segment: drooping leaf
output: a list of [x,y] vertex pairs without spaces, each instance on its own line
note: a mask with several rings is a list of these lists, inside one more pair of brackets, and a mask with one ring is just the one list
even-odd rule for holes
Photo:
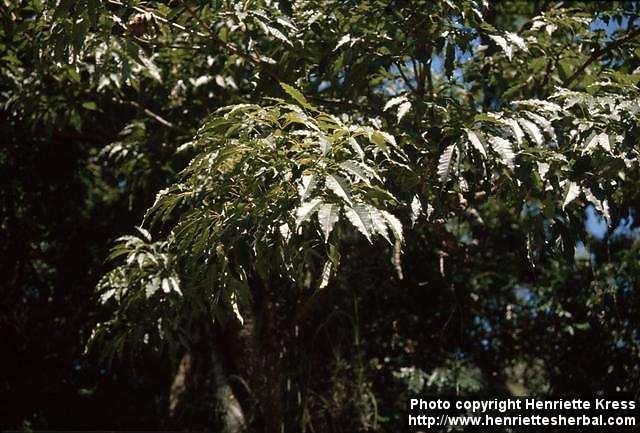
[[370,219],[372,226],[372,231],[377,234],[381,235],[384,239],[391,243],[389,236],[388,231],[387,223],[381,211],[373,206],[367,205],[366,207],[369,214]]
[[303,222],[309,219],[318,209],[318,208],[322,202],[321,200],[316,198],[309,202],[304,202],[297,208],[296,213],[296,227],[300,226]]
[[385,105],[383,111],[387,111],[389,108],[407,101],[407,97],[405,96],[398,96],[389,100]]
[[514,159],[515,157],[511,143],[507,140],[503,138],[495,136],[493,136],[488,140],[494,150],[499,154],[502,160],[509,168],[514,169]]
[[333,265],[331,260],[327,260],[324,265],[321,277],[321,281],[319,287],[321,289],[326,287],[330,281],[332,266]]
[[303,107],[310,110],[314,110],[314,109],[301,92],[295,88],[285,83],[280,82],[280,85],[286,93],[290,96]]
[[367,172],[365,168],[359,164],[353,161],[345,161],[341,163],[340,162],[340,166],[360,180],[367,184],[371,183],[370,182],[371,174]]
[[515,33],[510,32],[506,32],[505,35],[506,39],[515,45],[520,49],[524,51],[528,51],[526,43],[523,38],[518,35]]
[[511,60],[513,52],[512,48],[509,44],[504,37],[496,35],[489,35],[489,36],[504,52],[509,60]]
[[597,134],[594,134],[582,151],[582,154],[591,154],[595,148],[599,146],[607,152],[611,153],[611,148],[608,135],[605,133],[601,133]]
[[336,46],[333,50],[333,51],[337,51],[341,46],[351,41],[351,35],[347,33],[348,34],[343,35],[339,41],[338,42]]
[[315,175],[303,175],[301,183],[298,187],[298,190],[301,201],[305,201],[309,196],[315,187],[317,182]]
[[437,170],[439,180],[443,183],[448,180],[451,167],[453,160],[455,148],[455,144],[450,144],[452,145],[447,146],[439,158]]
[[400,123],[401,119],[408,113],[411,108],[411,103],[407,101],[399,105],[397,113],[397,123]]
[[540,130],[536,124],[532,122],[527,119],[522,118],[518,118],[518,122],[534,141],[537,145],[542,146],[544,143],[544,138]]
[[325,237],[325,241],[327,243],[332,230],[339,218],[339,213],[340,207],[335,204],[323,204],[318,211],[318,220],[322,231]]
[[474,148],[479,151],[480,154],[484,157],[486,157],[486,152],[483,145],[475,132],[469,129],[466,129],[466,131],[469,141]]
[[570,203],[578,197],[580,193],[580,188],[578,184],[569,180],[565,189],[565,195],[562,206],[563,209]]
[[522,147],[524,137],[524,133],[520,126],[516,120],[511,118],[508,118],[504,120],[511,129],[518,145]]
[[372,239],[373,229],[368,208],[368,205],[358,203],[351,207],[345,207],[345,214],[347,218],[360,233],[362,233],[371,243]]
[[364,159],[365,155],[363,150],[355,138],[351,137],[349,139],[349,143],[351,147],[357,154],[360,159]]
[[326,187],[334,193],[339,197],[346,201],[347,203],[352,204],[352,201],[350,192],[349,183],[345,179],[340,176],[336,174],[330,174],[326,176],[325,183]]
[[416,195],[415,195],[412,200],[411,205],[411,221],[413,226],[417,220],[422,213],[423,212],[422,205],[418,196]]
[[385,210],[380,211],[386,221],[388,225],[391,229],[393,233],[396,240],[402,242],[404,241],[402,224],[399,219],[389,212]]

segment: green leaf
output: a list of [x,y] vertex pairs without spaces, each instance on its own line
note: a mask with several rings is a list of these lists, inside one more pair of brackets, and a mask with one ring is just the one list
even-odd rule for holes
[[399,105],[397,113],[397,123],[400,123],[401,119],[408,113],[412,106],[410,102],[407,101]]
[[385,220],[392,231],[397,241],[403,242],[404,238],[403,237],[403,228],[402,224],[399,219],[392,214],[387,211],[381,210],[380,212]]
[[507,118],[509,119],[505,119],[505,123],[512,129],[514,137],[515,137],[516,141],[519,146],[522,146],[524,137],[524,133],[515,119]]
[[290,96],[303,107],[311,111],[315,111],[314,107],[309,103],[301,92],[293,87],[285,83],[281,82],[280,85],[286,93]]
[[309,202],[304,202],[297,208],[296,213],[296,227],[299,227],[301,223],[307,220],[317,211],[319,206],[323,203],[321,200],[316,198]]
[[385,105],[382,111],[386,111],[390,108],[394,106],[407,101],[407,100],[406,96],[398,96],[389,100]]
[[95,102],[91,101],[87,101],[87,102],[82,103],[82,107],[88,110],[95,111],[97,108],[97,106]]
[[349,189],[349,185],[347,181],[339,175],[334,174],[330,174],[326,176],[325,182],[325,186],[339,197],[341,198],[351,205],[352,201]]
[[351,207],[345,207],[345,214],[347,218],[357,230],[365,236],[370,243],[371,241],[373,230],[372,223],[368,207],[368,205],[358,203]]
[[349,143],[351,147],[357,154],[360,158],[360,159],[364,159],[365,155],[363,150],[355,138],[351,137],[349,139]]
[[493,149],[498,153],[502,160],[509,168],[514,169],[514,160],[515,156],[512,147],[511,143],[507,140],[500,137],[494,136],[489,139],[489,143],[491,144]]
[[437,172],[439,180],[443,183],[448,180],[451,167],[453,160],[454,153],[455,149],[455,144],[452,144],[447,147],[441,155],[438,162]]
[[316,179],[315,175],[306,175],[302,177],[302,183],[298,186],[298,190],[301,201],[305,201],[309,196],[315,187],[316,185]]
[[479,151],[480,154],[484,157],[486,157],[486,152],[483,145],[480,140],[476,133],[473,131],[468,129],[464,129],[466,130],[469,141],[474,148]]
[[387,222],[380,210],[372,206],[368,205],[366,207],[369,214],[373,232],[378,234],[382,236],[386,240],[391,243],[388,232]]
[[332,231],[334,226],[339,218],[339,213],[340,207],[335,204],[323,204],[318,211],[318,219],[322,231],[325,236],[325,242],[328,242],[329,237]]
[[[358,179],[362,181],[367,184],[369,184],[371,175],[360,165],[353,161],[344,161],[339,165],[343,168],[348,172],[353,175]],[[373,170],[369,168],[369,172]]]
[[522,118],[518,118],[518,121],[522,127],[536,143],[541,147],[544,143],[544,138],[540,130],[536,124],[526,119]]

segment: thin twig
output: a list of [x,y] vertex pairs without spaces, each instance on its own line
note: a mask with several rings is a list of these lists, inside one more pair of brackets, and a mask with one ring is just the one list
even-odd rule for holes
[[415,89],[411,84],[410,80],[408,78],[405,74],[401,66],[398,62],[394,62],[402,78],[410,90],[415,91]]
[[129,105],[143,112],[150,117],[159,123],[169,128],[177,130],[183,132],[187,132],[186,130],[174,124],[160,115],[152,111],[144,106],[140,103],[135,101],[131,101],[122,99],[115,99],[114,97],[114,101],[124,104]]

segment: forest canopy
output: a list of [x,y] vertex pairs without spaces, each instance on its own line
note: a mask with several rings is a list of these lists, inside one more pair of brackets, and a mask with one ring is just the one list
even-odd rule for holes
[[253,1],[24,0],[0,3],[0,178],[0,272],[3,297],[0,331],[14,355],[2,358],[1,392],[14,397],[0,417],[0,427],[19,429],[154,429],[275,432],[399,431],[406,428],[406,401],[415,395],[507,396],[637,396],[640,391],[640,229],[636,220],[640,189],[640,2],[439,0],[411,1]]

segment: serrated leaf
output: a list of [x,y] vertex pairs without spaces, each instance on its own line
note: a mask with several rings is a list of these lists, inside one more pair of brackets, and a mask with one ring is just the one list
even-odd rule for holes
[[407,101],[399,105],[397,113],[397,123],[399,123],[404,116],[408,113],[411,108],[411,103]]
[[397,144],[394,136],[391,134],[384,131],[375,131],[379,134],[380,134],[387,143],[395,147]]
[[237,300],[237,296],[235,292],[232,292],[229,299],[230,304],[234,313],[234,314],[240,323],[242,326],[244,322],[243,316],[241,314]]
[[563,209],[570,203],[578,197],[580,193],[580,189],[579,185],[574,182],[569,182],[567,187],[566,189],[565,196],[562,207]]
[[550,121],[543,117],[535,113],[530,112],[529,110],[524,113],[533,121],[538,125],[544,129],[550,136],[555,136],[555,132],[553,127]]
[[500,137],[494,136],[489,139],[489,143],[491,144],[493,149],[499,154],[502,160],[509,168],[514,169],[514,160],[515,156],[512,147],[511,143],[507,140]]
[[289,240],[291,235],[291,231],[288,224],[286,223],[285,223],[279,226],[279,231],[285,243],[286,244]]
[[349,189],[349,183],[345,179],[340,176],[336,174],[331,174],[326,176],[325,180],[325,184],[327,188],[336,194],[336,195],[344,200],[351,205],[352,203],[351,197]]
[[353,161],[344,161],[339,165],[343,168],[348,172],[353,175],[358,179],[369,185],[371,176],[362,166],[357,163]]
[[417,220],[422,213],[423,212],[422,205],[417,195],[415,195],[412,200],[411,205],[411,220],[413,226]]
[[138,227],[135,227],[136,229],[143,237],[147,242],[151,242],[152,238],[150,232],[142,227]]
[[504,120],[505,122],[511,129],[518,145],[522,147],[524,137],[524,133],[517,121],[514,119],[508,118]]
[[341,46],[345,44],[351,40],[351,35],[347,33],[348,34],[343,35],[339,41],[338,42],[336,46],[333,50],[333,51],[337,51]]
[[162,77],[159,68],[148,58],[143,55],[141,55],[138,57],[141,63],[145,68],[149,75],[158,82],[162,82]]
[[304,96],[300,91],[293,87],[285,83],[280,82],[280,85],[286,93],[302,106],[310,110],[315,110],[308,102]]
[[387,111],[390,108],[394,106],[404,102],[408,100],[406,96],[398,96],[389,100],[385,105],[383,111]]
[[309,202],[304,202],[297,208],[296,213],[296,227],[299,227],[302,223],[310,218],[318,209],[318,208],[322,202],[322,200],[316,198]]
[[156,277],[155,277],[146,283],[145,288],[145,294],[147,298],[149,298],[155,294],[160,288],[160,279]]
[[323,204],[318,211],[318,215],[317,215],[320,227],[325,237],[325,241],[328,242],[330,234],[339,218],[339,213],[340,207],[335,204]]
[[518,35],[514,33],[508,32],[506,32],[505,35],[506,39],[507,39],[512,43],[525,52],[528,51],[526,44],[523,38]]
[[364,159],[365,155],[363,150],[355,138],[351,137],[349,139],[349,143],[352,149],[357,153],[360,158],[360,159]]
[[305,201],[309,196],[315,187],[317,182],[315,175],[303,175],[301,184],[298,186],[298,190],[301,201]]
[[541,179],[544,180],[551,166],[547,163],[541,162],[537,162],[538,173],[539,173]]
[[399,219],[389,212],[384,210],[380,210],[383,217],[392,231],[397,241],[403,242],[403,228],[402,224]]
[[544,144],[544,138],[540,130],[536,124],[526,119],[522,118],[518,118],[518,122],[527,133],[535,142],[537,144],[541,146]]
[[455,145],[451,144],[446,148],[440,157],[438,161],[437,172],[439,180],[443,183],[447,181],[449,176],[451,166],[453,159],[455,149]]
[[289,45],[293,46],[292,42],[279,30],[276,28],[268,25],[262,21],[256,18],[256,21],[263,31],[267,36],[272,35],[276,38]]
[[278,17],[277,19],[276,17],[276,21],[282,25],[290,28],[295,31],[297,31],[298,30],[296,26],[287,19],[286,19],[282,17]]
[[281,31],[274,27],[268,26],[269,31],[273,36],[289,45],[289,46],[293,47],[293,44]]
[[369,213],[372,226],[372,231],[382,236],[386,240],[391,243],[388,232],[387,222],[383,215],[381,211],[373,206],[367,205],[366,208]]
[[486,157],[486,152],[479,138],[475,132],[471,130],[467,129],[464,130],[466,131],[469,141],[473,147],[479,151],[483,157]]
[[319,142],[321,150],[323,156],[326,156],[329,152],[331,148],[331,144],[327,138],[322,136],[319,137]]
[[361,204],[357,204],[352,207],[345,207],[345,215],[354,227],[361,233],[371,242],[371,237],[373,233],[372,227],[372,223],[370,219],[370,215],[366,205]]
[[596,134],[590,139],[588,143],[583,150],[582,154],[591,154],[596,147],[599,146],[603,148],[607,152],[611,153],[611,148],[608,135],[605,133],[599,133],[601,134]]
[[500,46],[505,53],[508,59],[511,60],[513,52],[512,48],[509,44],[504,37],[496,35],[489,35],[489,36],[496,44]]

